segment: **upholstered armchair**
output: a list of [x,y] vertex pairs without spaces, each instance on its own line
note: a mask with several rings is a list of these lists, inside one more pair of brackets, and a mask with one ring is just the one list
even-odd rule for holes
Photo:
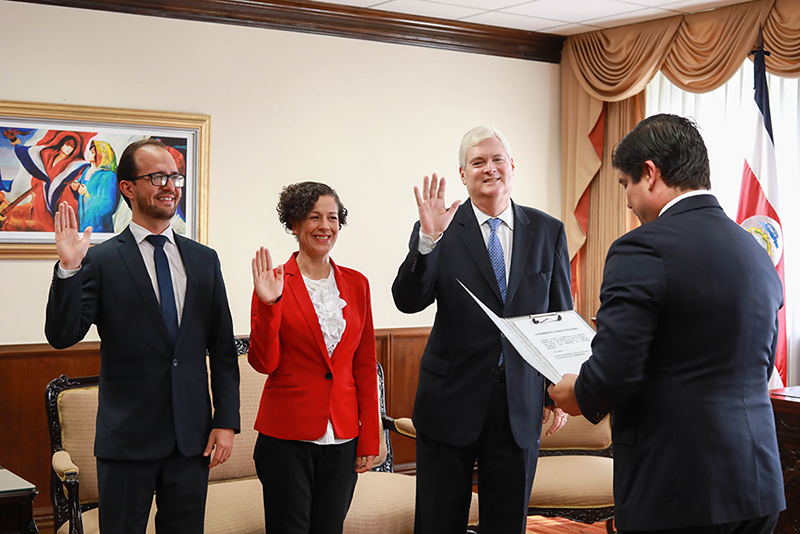
[[609,534],[613,534],[614,499],[613,494],[613,451],[611,445],[611,430],[608,416],[596,426],[581,416],[575,417],[569,416],[566,424],[555,434],[546,437],[547,424],[542,431],[539,458],[529,505],[529,515],[540,515],[548,517],[562,517],[583,523],[606,522],[606,529]]

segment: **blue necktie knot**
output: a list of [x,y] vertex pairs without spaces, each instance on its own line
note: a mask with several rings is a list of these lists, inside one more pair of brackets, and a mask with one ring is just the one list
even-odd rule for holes
[[163,248],[166,242],[167,237],[163,235],[159,235],[151,234],[146,237],[146,240],[151,243],[154,247]]
[[154,246],[154,260],[160,296],[162,314],[171,340],[174,344],[177,340],[178,328],[178,321],[177,310],[168,259],[164,250],[164,246],[168,237],[161,235],[147,235],[146,240]]

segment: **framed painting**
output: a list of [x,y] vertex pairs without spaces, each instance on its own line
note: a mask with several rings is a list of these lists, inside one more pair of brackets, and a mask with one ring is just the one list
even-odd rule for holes
[[157,138],[165,144],[175,160],[179,172],[187,177],[177,213],[171,222],[175,231],[203,243],[207,242],[208,176],[210,121],[209,115],[6,101],[0,100],[0,259],[35,259],[56,258],[53,221],[60,202],[66,201],[75,208],[81,232],[86,226],[92,226],[91,243],[96,244],[123,230],[131,220],[131,210],[121,198],[116,177],[117,160],[129,144],[142,139]]

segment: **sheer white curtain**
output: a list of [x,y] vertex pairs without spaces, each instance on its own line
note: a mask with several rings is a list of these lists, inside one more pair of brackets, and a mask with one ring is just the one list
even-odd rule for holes
[[[671,113],[695,118],[700,128],[709,151],[712,189],[727,214],[735,220],[736,216],[744,159],[752,150],[756,122],[753,85],[753,64],[749,59],[727,84],[709,93],[697,94],[686,92],[674,86],[659,72],[646,89],[646,114]],[[784,235],[784,254],[787,338],[787,385],[799,385],[800,379],[800,325],[796,324],[796,311],[800,294],[800,85],[797,79],[781,78],[767,74],[779,186],[779,209]]]

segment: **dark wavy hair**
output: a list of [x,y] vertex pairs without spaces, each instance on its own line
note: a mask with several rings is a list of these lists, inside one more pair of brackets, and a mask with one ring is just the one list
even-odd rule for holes
[[317,182],[301,182],[285,186],[282,190],[276,209],[280,221],[288,233],[292,233],[293,223],[303,221],[312,210],[316,202],[322,196],[332,196],[336,202],[338,207],[339,230],[345,225],[348,212],[342,203],[334,189],[325,184]]
[[630,176],[633,184],[640,181],[645,161],[650,160],[657,166],[666,185],[682,190],[703,189],[710,189],[710,168],[707,150],[702,137],[695,122],[690,119],[670,114],[660,114],[643,119],[615,148],[612,155],[612,166]]

